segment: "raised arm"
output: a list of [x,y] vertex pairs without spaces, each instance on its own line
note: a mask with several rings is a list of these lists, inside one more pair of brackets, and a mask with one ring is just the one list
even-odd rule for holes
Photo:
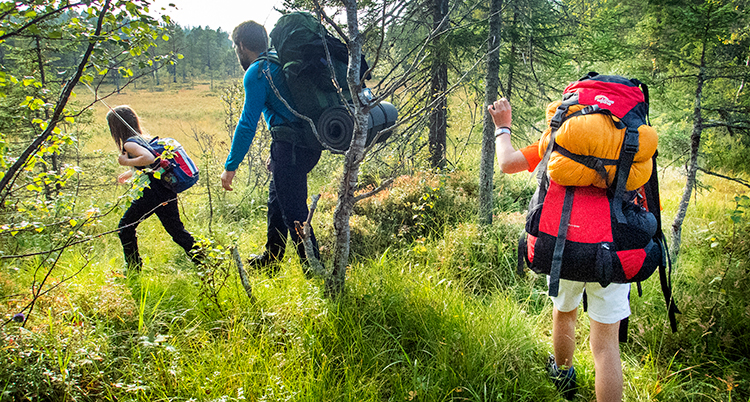
[[511,143],[511,134],[512,112],[509,100],[502,98],[487,107],[496,127],[496,153],[501,170],[505,173],[515,173],[528,170],[530,166],[527,160],[521,151],[515,149]]

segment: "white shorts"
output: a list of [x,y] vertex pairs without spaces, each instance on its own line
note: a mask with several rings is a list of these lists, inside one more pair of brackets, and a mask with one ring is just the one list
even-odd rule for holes
[[[584,289],[586,290],[588,306],[587,310],[590,318],[600,323],[607,324],[616,323],[630,315],[629,296],[630,284],[611,283],[606,287],[602,287],[598,282],[580,282],[560,279],[558,297],[549,296],[559,312],[569,312],[578,307],[582,299]],[[549,275],[547,281],[549,285]]]

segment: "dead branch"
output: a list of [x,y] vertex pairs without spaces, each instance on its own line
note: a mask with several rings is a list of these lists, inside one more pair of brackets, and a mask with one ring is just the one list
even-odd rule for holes
[[354,199],[354,203],[370,197],[375,195],[388,187],[393,183],[394,179],[395,178],[391,177],[381,183],[378,187],[368,192],[357,195]]
[[746,187],[750,188],[750,183],[744,180],[739,178],[735,178],[716,173],[703,168],[699,166],[699,167],[696,168],[703,173],[717,177],[728,180],[733,181],[742,185]]
[[252,293],[252,287],[249,281],[247,273],[245,269],[238,249],[236,246],[232,246],[232,256],[235,263],[237,267],[241,283],[249,299],[254,302],[255,301],[254,297]]
[[327,277],[326,269],[315,255],[314,248],[311,237],[312,233],[311,221],[319,200],[320,198],[320,194],[316,194],[311,197],[311,205],[310,205],[307,219],[302,225],[299,221],[295,221],[295,228],[303,242],[307,259],[310,265],[311,271],[316,275],[322,277]]

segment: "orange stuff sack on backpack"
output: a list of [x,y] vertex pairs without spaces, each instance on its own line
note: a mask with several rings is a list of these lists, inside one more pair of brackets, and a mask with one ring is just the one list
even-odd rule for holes
[[[616,163],[621,151],[626,128],[618,129],[615,124],[620,120],[616,117],[598,113],[570,117],[559,127],[555,139],[555,145],[549,158],[548,173],[551,180],[563,186],[587,186],[591,185],[601,188],[607,188],[613,183],[617,167]],[[651,126],[643,125],[638,127],[639,137],[639,148],[634,158],[627,181],[626,190],[631,191],[643,186],[650,178],[652,171],[652,158],[657,148],[657,133]],[[607,174],[606,179],[595,170],[568,157],[563,150],[582,156],[590,156],[600,159]],[[550,139],[551,129],[549,126],[541,137],[539,150],[542,159]],[[547,107],[546,116],[548,125],[562,101],[555,101]],[[569,107],[568,115],[582,110],[585,106],[578,104]]]

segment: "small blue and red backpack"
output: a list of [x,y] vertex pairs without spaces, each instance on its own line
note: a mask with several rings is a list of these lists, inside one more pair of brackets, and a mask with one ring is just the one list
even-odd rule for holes
[[194,185],[199,179],[199,170],[180,143],[172,138],[162,138],[156,137],[148,141],[139,136],[134,136],[125,141],[134,142],[148,149],[157,159],[151,167],[154,171],[153,175],[169,188],[177,193],[183,192]]

